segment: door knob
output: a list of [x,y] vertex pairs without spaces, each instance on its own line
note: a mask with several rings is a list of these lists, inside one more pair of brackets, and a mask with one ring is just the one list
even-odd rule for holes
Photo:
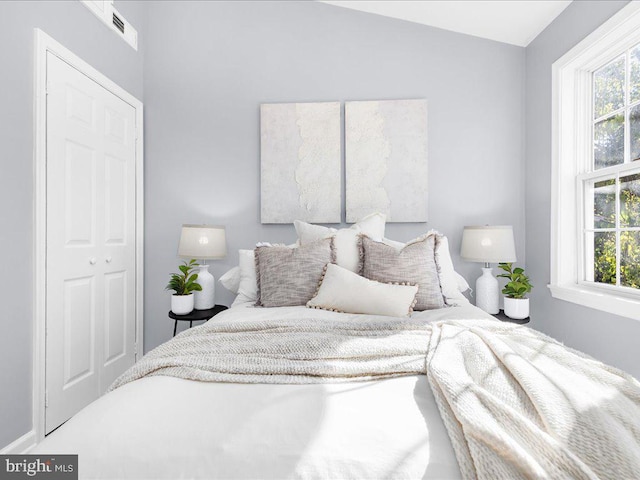
[[89,262],[91,265],[95,265],[97,260],[96,259],[95,257],[91,257],[89,261]]
[[106,257],[105,261],[107,262],[105,263],[111,263],[112,259],[112,257]]

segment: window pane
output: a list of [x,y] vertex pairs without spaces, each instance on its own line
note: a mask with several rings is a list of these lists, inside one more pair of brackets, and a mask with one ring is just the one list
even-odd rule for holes
[[624,103],[625,60],[623,56],[594,72],[593,80],[594,102],[594,118],[599,118],[622,107]]
[[635,231],[633,232],[621,232],[620,241],[621,254],[620,263],[621,285],[636,288],[640,288],[640,232]]
[[630,110],[630,138],[631,136],[630,145],[630,157],[631,161],[635,161],[640,160],[640,104]]
[[640,174],[636,174],[623,177],[620,178],[620,227],[640,227]]
[[616,239],[615,232],[594,232],[594,282],[616,285]]
[[615,217],[616,207],[615,203],[616,199],[615,179],[612,179],[594,183],[593,193],[594,211],[593,210],[594,217],[593,226],[596,228],[615,228]]
[[608,119],[602,121],[595,124],[594,129],[594,155],[595,169],[598,169],[610,166],[624,163],[624,115],[617,115]]
[[630,66],[630,96],[631,102],[634,102],[640,100],[640,44],[632,50],[630,55],[631,59]]

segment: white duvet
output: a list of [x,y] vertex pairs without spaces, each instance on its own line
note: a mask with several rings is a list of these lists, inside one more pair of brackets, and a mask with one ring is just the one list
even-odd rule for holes
[[[80,478],[148,479],[178,478],[226,479],[351,478],[364,479],[397,478],[441,479],[460,478],[457,462],[426,377],[422,375],[355,383],[294,385],[216,383],[200,382],[163,376],[147,377],[122,386],[90,405],[45,439],[32,453],[74,453],[79,455]],[[264,315],[267,319],[276,309],[280,318],[303,314],[325,322],[345,319],[344,314],[294,307],[274,309],[251,309],[251,316]],[[429,321],[490,317],[475,307],[467,306],[415,313]],[[242,320],[247,310],[239,306],[216,316],[211,321]]]

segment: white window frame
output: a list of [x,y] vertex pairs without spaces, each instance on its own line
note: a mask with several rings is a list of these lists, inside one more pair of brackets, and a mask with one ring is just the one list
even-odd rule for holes
[[[609,169],[603,169],[590,173],[590,164],[593,156],[592,73],[599,68],[640,42],[640,1],[634,0],[552,65],[552,197],[551,226],[551,282],[549,288],[553,297],[640,321],[640,290],[592,283],[583,281],[584,250],[583,233],[584,220],[582,215],[584,202],[583,181],[587,176],[600,177]],[[637,168],[636,164],[624,164],[623,170]]]

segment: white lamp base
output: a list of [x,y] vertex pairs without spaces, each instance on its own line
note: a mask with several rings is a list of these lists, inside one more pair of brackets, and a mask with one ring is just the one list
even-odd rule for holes
[[497,279],[492,275],[492,268],[482,268],[483,275],[476,280],[476,306],[489,314],[495,314],[499,313],[499,287]]
[[215,306],[215,280],[212,274],[208,271],[209,265],[201,264],[199,268],[197,281],[201,286],[203,290],[194,292],[194,306],[196,310],[204,310],[212,308]]

